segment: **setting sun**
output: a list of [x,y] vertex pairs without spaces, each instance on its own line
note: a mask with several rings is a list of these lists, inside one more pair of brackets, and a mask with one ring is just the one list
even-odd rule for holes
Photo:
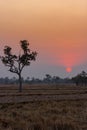
[[[46,73],[53,75],[53,74],[57,75],[61,75],[61,77],[65,77],[66,73],[70,73],[71,76],[75,75],[82,69],[86,70],[87,68],[87,0],[34,0],[10,0],[6,1],[4,0],[0,0],[0,17],[1,15],[0,24],[0,55],[2,55],[4,46],[8,45],[12,47],[13,47],[13,52],[19,54],[19,46],[18,41],[23,40],[27,40],[29,41],[31,50],[36,50],[38,53],[38,57],[35,63],[30,68],[29,73],[26,68],[23,73],[27,77],[29,76],[34,77],[36,76],[37,78],[42,76]],[[8,76],[7,72],[6,74],[4,67],[0,65],[0,75],[7,76]],[[73,71],[72,73],[72,69],[73,67]],[[9,74],[10,77],[10,72]]]
[[72,70],[72,68],[68,67],[67,69],[66,67],[66,72],[70,73]]

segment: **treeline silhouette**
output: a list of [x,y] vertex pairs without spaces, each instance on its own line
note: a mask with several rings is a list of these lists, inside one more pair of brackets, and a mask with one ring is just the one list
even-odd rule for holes
[[87,73],[84,71],[83,71],[77,75],[76,76],[72,78],[73,82],[78,86],[79,85],[85,85],[86,87],[87,83]]
[[[28,77],[25,79],[22,77],[22,83],[25,84],[74,84],[78,86],[78,85],[82,85],[86,86],[87,84],[87,73],[84,71],[82,71],[82,72],[71,78],[61,78],[58,76],[51,76],[50,74],[46,74],[44,78],[42,79],[37,78],[33,77],[32,78]],[[15,77],[10,78],[6,77],[5,78],[1,77],[0,80],[0,84],[18,84],[19,82],[17,78]]]
[[[66,83],[73,83],[71,79],[67,78],[65,78],[63,79],[56,76],[53,76],[53,77],[50,75],[47,76],[42,79],[37,78],[33,77],[31,78],[27,77],[25,80],[22,76],[22,83],[25,84],[53,84]],[[17,78],[15,77],[10,78],[6,77],[5,78],[1,77],[0,80],[0,84],[18,84],[19,82]]]

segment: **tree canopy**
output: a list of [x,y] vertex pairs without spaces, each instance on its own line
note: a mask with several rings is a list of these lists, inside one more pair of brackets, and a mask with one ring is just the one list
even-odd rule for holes
[[25,66],[29,66],[31,62],[31,61],[35,61],[36,60],[37,52],[35,51],[31,51],[29,47],[29,42],[26,40],[21,40],[20,43],[21,48],[22,52],[23,53],[19,53],[19,55],[16,55],[12,53],[12,48],[8,46],[5,46],[4,49],[4,56],[1,57],[1,59],[4,65],[8,67],[9,67],[9,71],[13,73],[15,73],[19,76],[20,88],[19,90],[21,91],[22,90],[21,86],[22,88],[21,73],[22,71]]

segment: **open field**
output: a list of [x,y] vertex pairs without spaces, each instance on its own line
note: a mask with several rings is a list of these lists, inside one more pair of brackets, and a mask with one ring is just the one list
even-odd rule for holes
[[46,101],[51,100],[58,101],[67,100],[65,101],[74,100],[84,100],[82,99],[86,100],[87,98],[87,88],[86,86],[82,86],[68,85],[33,85],[29,86],[24,85],[23,88],[23,90],[20,94],[18,91],[18,86],[6,85],[2,85],[4,86],[0,86],[0,103],[13,103],[22,102],[39,101]]
[[0,130],[87,130],[87,87],[83,86],[61,85],[39,85],[27,86],[23,86],[23,92],[21,93],[18,92],[18,87],[16,86],[10,86],[6,85],[2,86],[1,84],[0,89]]

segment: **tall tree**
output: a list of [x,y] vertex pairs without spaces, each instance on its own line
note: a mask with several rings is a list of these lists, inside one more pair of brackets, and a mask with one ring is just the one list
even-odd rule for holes
[[23,91],[22,90],[22,78],[21,74],[23,69],[25,66],[29,66],[31,62],[31,61],[35,61],[36,59],[37,53],[35,50],[34,52],[30,50],[28,41],[26,40],[22,40],[21,42],[20,40],[21,51],[22,49],[21,54],[18,55],[12,54],[11,49],[12,51],[12,48],[8,46],[5,46],[4,51],[4,56],[1,56],[1,59],[5,66],[9,67],[9,71],[13,73],[16,73],[18,75],[19,79],[19,92]]

